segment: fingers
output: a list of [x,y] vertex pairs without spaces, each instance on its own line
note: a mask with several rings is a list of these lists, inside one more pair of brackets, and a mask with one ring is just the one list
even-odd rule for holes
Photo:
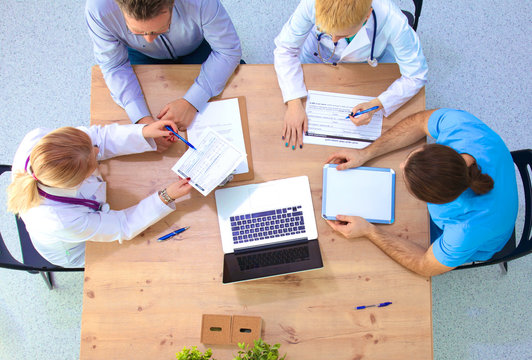
[[352,165],[350,161],[346,161],[346,162],[341,163],[335,168],[340,171],[348,169],[352,167]]
[[301,150],[303,146],[303,141],[304,127],[297,130],[300,132],[298,132],[297,141],[297,145]]
[[286,138],[287,133],[287,129],[286,120],[283,124],[282,133],[281,132],[283,143]]
[[163,108],[157,116],[158,119],[160,119],[166,114],[169,109],[169,105],[167,103],[167,106],[166,104],[164,108],[163,106]]
[[173,130],[177,132],[177,128],[176,123],[170,120],[160,120],[157,122],[156,123],[160,124],[160,129],[164,129],[165,126],[170,126]]
[[334,153],[327,158],[326,163],[330,163],[339,164],[343,162],[347,161],[347,159],[345,155],[339,152],[340,153]]
[[373,112],[371,112],[369,113],[363,114],[356,117],[350,117],[353,123],[358,126],[367,125],[371,120]]

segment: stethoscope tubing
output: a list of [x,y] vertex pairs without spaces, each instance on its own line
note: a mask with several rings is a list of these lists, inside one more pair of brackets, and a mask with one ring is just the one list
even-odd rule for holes
[[[370,56],[367,61],[369,65],[374,67],[378,65],[378,61],[374,57],[374,50],[377,28],[377,22],[376,15],[374,10],[372,10],[372,14],[374,22],[374,28],[371,45],[371,49]],[[325,33],[321,32],[317,34],[317,49],[318,51],[313,54],[316,56],[318,56],[323,63],[331,64],[336,67],[337,63],[335,62],[330,62],[334,55],[336,50],[337,42],[334,42],[334,47],[332,53],[329,58],[325,59],[321,56],[320,45],[321,38]]]

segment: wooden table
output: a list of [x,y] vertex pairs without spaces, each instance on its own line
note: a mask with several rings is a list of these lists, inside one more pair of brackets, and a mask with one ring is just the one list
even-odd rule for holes
[[[201,350],[200,331],[202,313],[259,315],[263,320],[263,339],[270,343],[282,343],[281,351],[289,360],[396,359],[432,359],[431,279],[416,275],[397,264],[368,240],[348,240],[333,232],[320,216],[322,187],[322,164],[336,148],[306,144],[303,150],[290,150],[280,141],[284,108],[273,65],[240,65],[219,98],[244,95],[246,99],[255,172],[253,183],[305,174],[309,176],[324,265],[323,269],[229,285],[221,285],[223,257],[213,192],[207,198],[194,191],[189,200],[177,204],[177,211],[146,230],[136,238],[121,245],[117,243],[87,243],[80,359],[172,359],[185,346],[197,345]],[[179,141],[164,154],[150,153],[123,157],[103,162],[100,168],[108,184],[108,199],[113,209],[120,209],[133,205],[146,196],[175,181],[176,176],[170,169],[186,149]],[[326,65],[304,65],[306,83],[309,89],[376,96],[399,76],[398,66],[384,63],[374,69],[365,64],[348,64],[334,68]],[[406,193],[399,165],[403,158],[414,146],[369,162],[370,166],[392,167],[397,172],[396,219],[394,225],[384,225],[401,236],[426,246],[428,242],[427,206]],[[152,113],[156,114],[166,103],[183,96],[199,72],[199,66],[193,65],[136,66],[135,68]],[[91,103],[91,124],[128,123],[126,113],[113,102],[98,67],[94,67],[92,74]],[[384,122],[384,131],[407,115],[425,109],[424,90]],[[235,346],[211,346],[218,360],[231,359],[237,350]],[[192,227],[177,238],[161,243],[154,239],[185,224]],[[390,307],[354,311],[353,306],[373,304],[386,301],[394,302]]]

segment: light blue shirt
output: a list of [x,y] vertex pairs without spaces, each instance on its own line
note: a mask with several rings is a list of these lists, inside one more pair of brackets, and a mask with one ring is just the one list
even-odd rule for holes
[[446,204],[428,204],[428,210],[433,221],[444,233],[433,242],[433,253],[439,262],[450,267],[455,267],[468,262],[489,260],[493,255],[502,249],[512,234],[515,224],[518,208],[517,188],[514,165],[511,155],[501,138],[478,118],[464,111],[448,109],[439,109],[432,114],[428,123],[429,132],[435,138],[437,143],[451,147],[459,153],[466,153],[474,157],[482,173],[488,174],[494,181],[494,189],[483,195],[477,195],[469,188],[455,200]]
[[[127,46],[148,56],[159,59],[172,59],[192,53],[205,39],[212,48],[212,52],[203,64],[199,75],[183,98],[190,103],[200,112],[210,98],[219,94],[241,59],[241,46],[237,33],[226,11],[218,0],[175,0],[172,10],[172,19],[169,32],[158,36],[152,43],[148,43],[142,36],[132,34],[127,27],[122,12],[114,0],[87,0],[85,14],[90,36],[93,42],[96,60],[100,67],[107,85],[115,102],[125,109],[130,119],[135,122],[144,117],[151,115],[146,103],[136,76],[129,62]],[[162,38],[166,40],[167,48]]]

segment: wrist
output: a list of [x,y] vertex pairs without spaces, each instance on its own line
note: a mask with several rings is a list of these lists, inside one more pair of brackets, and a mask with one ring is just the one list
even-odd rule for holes
[[146,116],[137,121],[136,124],[150,124],[154,122],[155,122],[152,116]]
[[292,108],[302,106],[302,98],[296,98],[298,99],[293,99],[286,102],[288,108]]
[[159,198],[167,205],[175,201],[175,198],[174,198],[167,193],[167,189],[166,188],[158,192]]

